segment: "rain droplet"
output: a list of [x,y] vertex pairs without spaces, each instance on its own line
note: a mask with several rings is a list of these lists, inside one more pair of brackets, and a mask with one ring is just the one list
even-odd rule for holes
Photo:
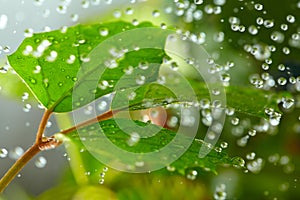
[[108,35],[109,34],[109,30],[106,28],[101,28],[99,31],[100,35],[104,37]]
[[136,132],[132,132],[130,135],[130,137],[127,141],[127,143],[129,146],[133,146],[137,144],[138,143],[140,139],[140,135]]
[[263,5],[258,3],[254,5],[254,8],[259,11],[263,9]]
[[5,29],[7,25],[8,19],[7,15],[3,14],[1,15],[0,16],[0,30],[1,30]]
[[286,18],[287,22],[292,23],[293,23],[297,20],[296,19],[293,15],[288,15]]
[[25,29],[24,32],[24,36],[27,37],[32,37],[33,35],[33,29],[29,28],[27,29]]
[[23,148],[18,146],[12,151],[11,151],[9,155],[11,159],[17,160],[24,152]]
[[23,106],[23,111],[25,112],[29,112],[30,111],[32,106],[30,105],[32,104],[25,104],[24,108]]
[[42,156],[40,156],[40,158],[39,156],[35,162],[35,166],[38,168],[44,168],[46,166],[47,162],[46,158]]
[[8,153],[7,149],[3,148],[1,148],[0,151],[0,158],[3,158],[7,157]]
[[152,16],[155,17],[159,17],[160,16],[160,12],[158,10],[154,10],[152,13]]

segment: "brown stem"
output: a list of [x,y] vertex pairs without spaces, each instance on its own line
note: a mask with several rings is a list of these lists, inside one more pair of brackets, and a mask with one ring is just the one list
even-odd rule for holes
[[41,144],[43,141],[43,134],[46,127],[48,121],[52,113],[52,111],[50,110],[45,110],[44,114],[40,123],[39,126],[36,136],[36,142],[34,143],[39,144]]
[[0,181],[0,193],[4,192],[3,191],[7,186],[14,178],[19,172],[36,154],[40,152],[39,146],[36,144],[35,144],[29,148],[13,165],[6,173],[2,178]]
[[[30,147],[13,165],[5,174],[0,181],[0,193],[4,192],[3,191],[14,178],[27,163],[37,154],[41,151],[50,149],[55,148],[61,144],[61,142],[55,139],[54,136],[48,138],[44,138],[43,135],[48,120],[53,111],[47,109],[44,113],[37,132],[35,144]],[[91,119],[71,128],[61,131],[61,133],[66,134],[67,134],[77,129],[91,124],[97,122],[112,118],[115,112],[116,113],[120,111],[109,111],[107,112],[102,114],[93,119]]]
[[66,134],[67,134],[77,129],[87,126],[96,122],[98,122],[106,120],[112,118],[115,113],[120,112],[118,111],[114,111],[110,110],[102,114],[97,116],[97,117],[83,122],[75,126],[69,128],[65,130],[63,130],[59,133]]

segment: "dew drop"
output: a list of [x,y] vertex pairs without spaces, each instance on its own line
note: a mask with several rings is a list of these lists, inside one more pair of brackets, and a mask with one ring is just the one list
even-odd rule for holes
[[288,21],[286,22],[293,23],[297,20],[296,19],[293,15],[287,15],[286,20]]
[[254,152],[251,152],[247,154],[246,157],[248,160],[254,160],[256,155]]
[[213,195],[215,200],[225,200],[227,196],[227,194],[225,190],[226,190],[226,186],[225,184],[221,184],[217,186],[215,190],[214,195]]
[[221,142],[220,146],[222,146],[220,147],[224,149],[228,147],[228,143],[226,142]]
[[127,143],[129,146],[133,146],[137,144],[138,143],[140,139],[140,135],[136,132],[132,132],[130,135],[130,137],[127,141]]
[[189,170],[186,175],[187,179],[191,180],[195,180],[198,174],[199,173],[195,170]]
[[56,11],[60,14],[65,14],[67,11],[67,6],[63,5],[59,5],[56,9]]
[[232,117],[231,124],[236,126],[237,125],[239,124],[239,118],[235,117],[233,119]]
[[108,35],[109,34],[109,30],[106,28],[100,28],[99,33],[100,35],[104,37]]
[[274,25],[274,21],[272,20],[267,19],[269,20],[265,20],[263,23],[266,28],[272,28]]
[[6,28],[7,26],[8,19],[7,15],[3,14],[1,15],[0,16],[0,30],[2,30]]
[[152,16],[155,17],[159,17],[160,16],[160,12],[158,10],[154,10],[152,13]]
[[32,37],[33,35],[33,29],[29,28],[27,29],[25,29],[24,32],[24,36],[27,37]]
[[34,163],[37,168],[44,168],[46,166],[47,162],[46,158],[42,156],[38,157],[35,162],[36,163]]
[[254,5],[254,8],[259,11],[261,11],[263,9],[263,5],[258,3]]
[[1,148],[0,151],[0,158],[6,158],[8,154],[8,152],[6,148]]
[[10,158],[16,160],[24,153],[24,151],[22,147],[17,146],[14,150],[9,153]]
[[136,83],[139,85],[143,85],[145,83],[146,77],[142,75],[139,75],[136,79]]
[[25,112],[29,112],[30,111],[32,107],[31,104],[25,104],[23,108],[24,113]]
[[102,184],[100,185],[104,184],[104,181],[106,181],[102,178],[100,179],[99,180],[99,184]]

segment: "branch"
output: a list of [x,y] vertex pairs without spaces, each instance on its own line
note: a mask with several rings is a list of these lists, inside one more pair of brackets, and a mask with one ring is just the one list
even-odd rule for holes
[[43,141],[43,134],[46,127],[48,121],[52,113],[52,110],[45,110],[45,111],[42,118],[41,122],[40,122],[38,130],[36,136],[36,142],[34,143],[38,144],[41,144]]
[[81,128],[97,122],[103,121],[109,119],[113,117],[113,115],[120,111],[121,110],[117,110],[115,111],[110,110],[104,113],[99,115],[95,118],[88,120],[77,125],[69,128],[65,130],[63,130],[59,133],[63,134],[67,134],[77,129],[80,129]]
[[[6,173],[2,178],[0,181],[0,193],[4,192],[3,191],[14,178],[29,161],[37,154],[41,151],[46,150],[53,149],[60,145],[61,143],[62,142],[54,138],[54,136],[47,138],[42,136],[46,127],[47,122],[53,111],[49,110],[45,110],[44,114],[42,118],[36,135],[36,139],[35,144],[30,147],[13,165]],[[65,130],[61,131],[62,134],[67,134],[77,129],[91,124],[97,122],[112,118],[115,113],[120,112],[118,111],[111,111],[111,110],[104,113],[102,114],[93,119],[83,122],[82,123]]]

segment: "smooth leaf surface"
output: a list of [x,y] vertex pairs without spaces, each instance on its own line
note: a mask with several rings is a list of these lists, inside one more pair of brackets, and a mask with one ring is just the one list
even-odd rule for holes
[[[139,43],[143,43],[151,41],[155,41],[156,46],[161,48],[138,49],[120,54],[121,49],[113,49],[113,45],[106,45],[107,49],[97,49],[101,52],[106,52],[107,56],[95,53],[91,57],[90,53],[107,40],[127,31],[142,28],[147,28],[154,27],[149,23],[140,23],[138,26],[134,26],[130,23],[120,21],[103,24],[89,25],[79,25],[49,32],[35,34],[31,37],[24,40],[16,52],[8,57],[9,63],[30,89],[39,101],[48,109],[58,112],[66,112],[82,106],[99,97],[112,92],[115,85],[122,76],[131,68],[136,69],[133,74],[143,76],[145,83],[150,82],[156,79],[158,74],[159,64],[144,70],[138,68],[140,62],[147,63],[162,63],[162,58],[166,56],[163,50],[165,39],[169,32],[163,33],[161,32],[150,38],[144,38],[144,41],[137,40],[142,36],[131,35],[132,39],[131,44],[138,47]],[[133,75],[126,79],[129,86],[137,85]],[[104,62],[100,63],[86,64],[92,59],[99,59]],[[96,81],[101,86],[89,85],[89,82]],[[79,88],[77,94],[73,96],[73,91],[74,87]],[[94,72],[103,70],[100,77]],[[79,72],[81,72],[81,76],[77,77]]]

